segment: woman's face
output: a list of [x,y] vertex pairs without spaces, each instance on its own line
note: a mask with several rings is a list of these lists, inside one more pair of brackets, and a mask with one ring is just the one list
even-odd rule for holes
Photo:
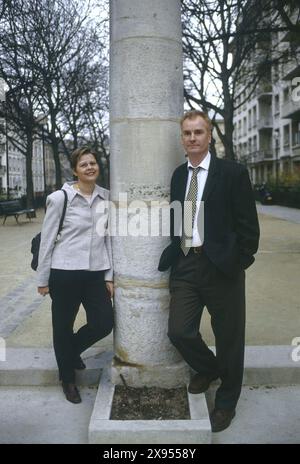
[[80,158],[77,163],[75,170],[74,168],[74,173],[78,178],[79,181],[92,183],[96,182],[96,180],[99,174],[99,166],[95,158],[92,154],[85,154],[80,157]]

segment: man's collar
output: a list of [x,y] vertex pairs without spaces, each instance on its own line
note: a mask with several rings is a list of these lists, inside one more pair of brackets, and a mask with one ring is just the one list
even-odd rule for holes
[[189,159],[188,158],[187,165],[187,166],[188,171],[190,167],[193,168],[201,167],[201,168],[208,171],[210,163],[211,157],[211,155],[209,151],[206,156],[204,158],[200,163],[199,165],[195,166],[192,165]]

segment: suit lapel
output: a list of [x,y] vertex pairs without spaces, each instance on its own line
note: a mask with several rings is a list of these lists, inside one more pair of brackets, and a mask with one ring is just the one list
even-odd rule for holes
[[[218,159],[212,155],[210,164],[207,178],[205,186],[202,197],[201,201],[206,201],[208,197],[215,185],[218,178],[219,170],[219,166]],[[182,167],[179,180],[177,186],[177,198],[183,205],[185,198],[186,187],[188,176],[187,162]]]
[[206,201],[208,197],[215,185],[217,180],[218,176],[219,167],[217,158],[214,156],[212,156],[211,159],[207,178],[206,182],[201,201]]
[[187,164],[186,162],[182,167],[182,169],[180,175],[180,179],[178,183],[178,199],[183,205],[185,198],[186,186],[188,177],[188,173]]

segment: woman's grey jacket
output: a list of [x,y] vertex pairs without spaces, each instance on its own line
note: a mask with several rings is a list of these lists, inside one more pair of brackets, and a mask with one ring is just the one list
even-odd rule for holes
[[72,187],[75,182],[67,182],[62,187],[67,193],[68,198],[66,212],[61,233],[57,236],[58,228],[64,205],[64,193],[58,190],[49,195],[46,202],[46,213],[42,229],[37,274],[39,287],[49,286],[50,268],[68,270],[83,270],[94,271],[105,270],[105,281],[113,281],[113,276],[111,238],[108,232],[109,208],[109,191],[96,185],[90,202],[79,192]]

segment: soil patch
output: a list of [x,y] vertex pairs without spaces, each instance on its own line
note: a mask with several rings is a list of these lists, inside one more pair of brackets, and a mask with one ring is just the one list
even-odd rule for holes
[[186,388],[165,389],[156,387],[150,387],[136,388],[117,385],[115,389],[114,397],[112,406],[111,417],[112,420],[177,420],[190,419],[189,409]]

